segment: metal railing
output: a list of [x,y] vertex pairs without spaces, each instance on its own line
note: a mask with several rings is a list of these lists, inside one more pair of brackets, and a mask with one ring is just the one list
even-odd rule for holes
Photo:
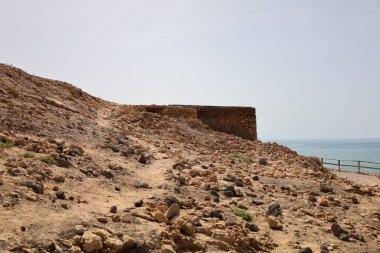
[[380,172],[380,163],[374,162],[363,161],[355,160],[345,160],[326,158],[320,158],[321,160],[322,165],[333,165],[337,166],[338,170],[339,171],[340,171],[346,167],[347,168],[357,168],[358,172],[360,173],[362,169],[375,170],[379,172]]

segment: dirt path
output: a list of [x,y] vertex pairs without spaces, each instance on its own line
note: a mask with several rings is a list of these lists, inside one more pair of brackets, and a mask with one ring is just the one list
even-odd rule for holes
[[363,185],[368,185],[375,184],[380,185],[380,178],[374,175],[358,174],[360,173],[352,172],[334,171],[334,173],[340,177],[348,179],[356,183]]

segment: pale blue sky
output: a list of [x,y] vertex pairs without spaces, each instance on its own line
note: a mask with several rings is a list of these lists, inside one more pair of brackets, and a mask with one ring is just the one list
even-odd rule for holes
[[14,65],[36,75],[67,81],[94,95],[109,100],[127,104],[191,104],[253,106],[257,108],[258,134],[261,139],[346,138],[380,138],[380,1],[319,0],[279,1],[200,0],[102,1],[0,0],[0,61]]

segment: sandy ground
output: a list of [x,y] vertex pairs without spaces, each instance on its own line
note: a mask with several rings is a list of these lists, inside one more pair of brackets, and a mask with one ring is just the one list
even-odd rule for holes
[[355,172],[353,172],[333,171],[337,176],[348,179],[358,184],[364,185],[368,185],[375,184],[380,185],[380,180],[379,176],[375,175],[360,174]]

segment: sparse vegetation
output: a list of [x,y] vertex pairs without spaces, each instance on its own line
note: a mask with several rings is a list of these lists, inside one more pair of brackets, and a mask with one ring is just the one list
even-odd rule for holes
[[22,156],[25,158],[35,158],[36,156],[34,152],[30,152],[29,151],[25,152]]
[[323,165],[320,158],[319,158],[315,156],[311,156],[307,158],[309,159],[309,160],[314,163],[317,164],[317,165],[322,167]]
[[130,136],[128,135],[132,135],[131,134],[130,130],[124,127],[124,128],[121,129],[121,134],[125,137]]
[[140,145],[137,147],[145,153],[149,152],[150,151],[150,147],[147,147]]
[[242,154],[238,153],[230,153],[225,156],[232,159],[236,159],[248,164],[252,164],[254,162],[253,159],[250,158]]
[[14,144],[13,143],[13,142],[4,138],[3,139],[0,135],[0,148],[12,148]]
[[18,90],[16,89],[18,88],[13,87],[9,87],[7,90],[9,94],[10,94],[17,98],[18,96],[19,98],[19,94],[20,95]]
[[13,147],[13,143],[9,141],[5,141],[7,142],[0,142],[0,148],[12,148]]
[[252,214],[245,210],[240,208],[236,208],[232,210],[234,214],[238,216],[243,218],[243,219],[247,221],[251,221],[252,219]]
[[38,159],[45,163],[50,165],[54,163],[54,159],[50,156],[42,156],[44,157],[39,157]]
[[140,132],[141,133],[145,135],[152,135],[153,133],[151,130],[147,129],[141,129]]

